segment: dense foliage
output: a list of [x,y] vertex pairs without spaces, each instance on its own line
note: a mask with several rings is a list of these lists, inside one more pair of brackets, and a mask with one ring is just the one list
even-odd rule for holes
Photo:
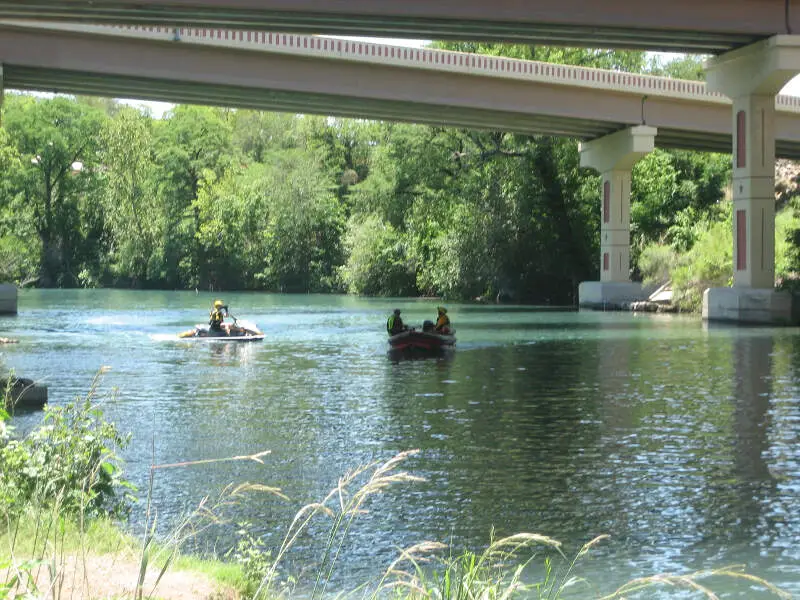
[[[443,295],[450,298],[499,297],[531,303],[573,303],[580,281],[598,279],[599,179],[596,173],[579,167],[577,142],[570,139],[179,105],[161,120],[112,102],[85,98],[43,98],[6,94],[0,144],[0,278],[43,286],[247,289],[292,292],[345,292],[374,295]],[[727,218],[725,192],[730,175],[730,156],[658,150],[637,163],[633,180],[632,231],[633,275],[675,280],[690,287],[729,279],[724,256],[715,256],[707,273],[688,265],[712,251],[729,249],[722,224]],[[665,65],[647,60],[645,53],[458,43],[440,45],[449,49],[686,77],[702,77],[700,61],[689,56]],[[651,259],[671,252],[684,259],[668,261],[672,268],[654,272]],[[797,252],[791,239],[785,252]]]
[[6,525],[30,506],[52,508],[55,512],[70,515],[122,515],[129,506],[131,485],[122,477],[121,465],[116,453],[127,444],[129,437],[120,433],[116,426],[105,419],[97,402],[95,386],[86,396],[61,406],[47,406],[42,424],[22,438],[15,437],[3,421],[8,420],[8,413],[0,409],[0,515]]

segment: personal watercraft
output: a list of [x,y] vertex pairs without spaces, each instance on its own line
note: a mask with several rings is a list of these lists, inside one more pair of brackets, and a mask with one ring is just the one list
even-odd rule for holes
[[198,324],[192,329],[178,334],[178,338],[192,340],[217,341],[235,341],[239,342],[263,340],[265,336],[256,325],[247,321],[238,321],[234,316],[232,325],[223,325],[221,329],[214,330],[208,325]]

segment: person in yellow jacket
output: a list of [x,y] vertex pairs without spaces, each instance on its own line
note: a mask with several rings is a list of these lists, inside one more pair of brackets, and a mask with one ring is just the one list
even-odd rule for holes
[[438,315],[437,321],[435,326],[435,330],[439,333],[446,334],[450,334],[450,320],[447,315],[447,311],[444,306],[437,307]]
[[223,332],[227,335],[230,335],[230,325],[224,323],[224,316],[228,316],[228,307],[220,300],[216,300],[210,313],[209,325],[212,332]]

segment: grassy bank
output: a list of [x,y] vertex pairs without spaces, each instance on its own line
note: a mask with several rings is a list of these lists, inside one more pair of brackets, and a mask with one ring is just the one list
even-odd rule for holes
[[6,522],[0,533],[0,599],[8,597],[53,598],[145,597],[168,598],[245,598],[254,589],[241,564],[183,553],[168,544],[152,542],[145,557],[143,540],[125,531],[122,524],[102,516],[81,520],[80,516],[58,514],[51,509],[29,507],[17,520]]

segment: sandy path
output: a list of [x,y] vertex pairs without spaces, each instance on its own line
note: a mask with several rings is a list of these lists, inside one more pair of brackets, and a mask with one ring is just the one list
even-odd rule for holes
[[[37,576],[38,597],[57,600],[133,599],[139,568],[139,562],[123,555],[86,556],[85,560],[76,555],[66,556],[53,585],[47,567],[42,567]],[[169,569],[153,592],[153,588],[159,569],[154,567],[149,569],[145,580],[144,591],[145,596],[165,600],[237,600],[238,596],[234,590],[226,589],[200,573]],[[16,590],[16,597],[23,598],[25,590]]]

